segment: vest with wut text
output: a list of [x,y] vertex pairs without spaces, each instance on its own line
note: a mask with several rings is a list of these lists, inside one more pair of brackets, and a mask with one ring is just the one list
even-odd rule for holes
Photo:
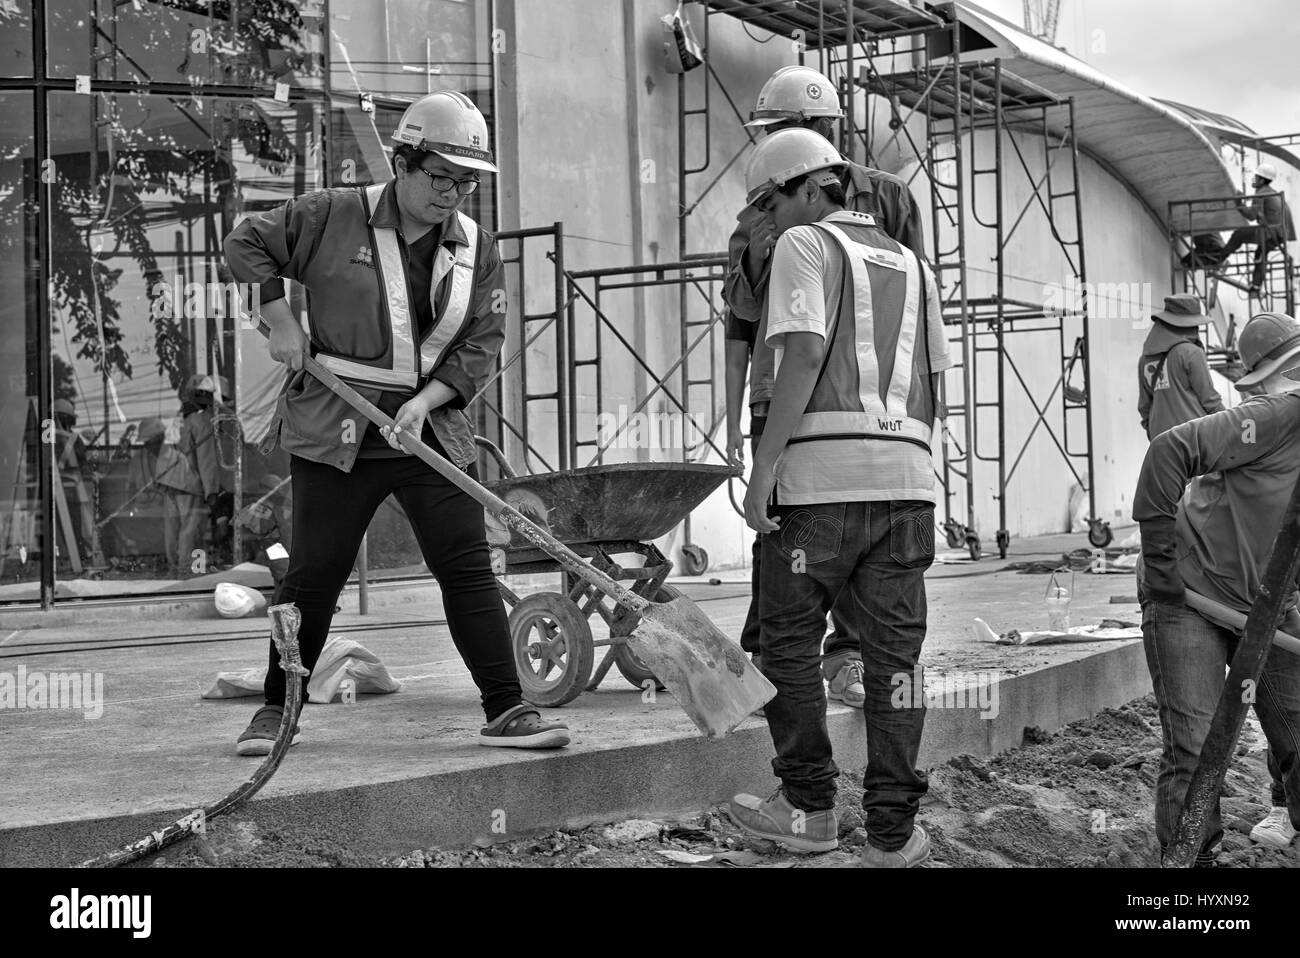
[[[389,347],[384,355],[369,361],[320,351],[316,358],[340,378],[389,390],[414,390],[437,368],[448,348],[466,323],[475,287],[475,266],[479,236],[477,224],[464,214],[456,213],[468,240],[454,255],[445,245],[437,248],[429,293],[437,319],[422,341],[417,343],[418,323],[407,293],[410,287],[396,229],[377,228],[369,221],[386,186],[379,184],[366,188],[362,193],[373,253],[376,278],[384,294],[381,298]],[[451,272],[441,309],[436,296],[439,284]]]
[[928,266],[906,247],[890,239],[868,219],[857,225],[843,217],[811,224],[828,236],[843,254],[845,269],[838,315],[828,315],[823,365],[808,406],[790,442],[794,454],[801,443],[844,441],[846,455],[862,456],[862,440],[868,440],[867,453],[874,443],[912,443],[929,453],[935,412],[926,324]]

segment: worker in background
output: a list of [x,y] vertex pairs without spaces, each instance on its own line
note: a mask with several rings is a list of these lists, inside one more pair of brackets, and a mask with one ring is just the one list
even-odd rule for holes
[[[756,449],[766,423],[773,382],[773,352],[766,346],[761,328],[776,230],[770,216],[747,204],[738,215],[738,225],[729,242],[729,267],[723,295],[728,305],[725,352],[725,376],[729,460],[738,465],[745,461],[741,416],[747,374],[749,379],[750,447]],[[749,127],[765,131],[769,135],[788,129],[809,129],[831,141],[836,122],[844,116],[835,86],[820,72],[804,65],[781,68],[762,86]],[[924,258],[922,223],[919,210],[905,182],[892,174],[848,163],[847,208],[873,216],[879,229]],[[833,630],[825,642],[823,669],[831,698],[860,709],[864,700],[862,664],[857,652],[858,638],[844,629],[848,616],[832,610]],[[761,578],[761,549],[757,536],[752,546],[751,601],[739,643],[752,656],[759,654],[758,591]]]
[[826,725],[826,697],[820,668],[826,615],[838,598],[864,663],[865,717],[868,746],[863,799],[867,836],[861,863],[871,867],[913,867],[929,857],[930,839],[913,821],[928,781],[915,767],[926,713],[919,695],[897,708],[893,696],[900,683],[915,681],[927,617],[924,576],[934,557],[934,474],[930,446],[940,374],[951,366],[936,282],[927,264],[876,226],[873,216],[846,210],[846,163],[829,142],[810,130],[783,130],[764,139],[755,151],[746,175],[749,203],[771,216],[777,231],[767,303],[766,344],[776,350],[776,374],[766,429],[756,451],[745,503],[747,524],[761,535],[760,648],[762,667],[778,693],[764,708],[776,753],[773,768],[782,785],[769,799],[737,794],[729,809],[734,822],[749,833],[805,852],[835,849],[839,830],[834,810],[837,770]]
[[1138,409],[1143,429],[1150,439],[1183,422],[1223,410],[1223,402],[1212,380],[1204,349],[1199,337],[1199,328],[1212,320],[1201,311],[1200,299],[1190,293],[1165,297],[1164,309],[1152,315],[1153,325],[1145,342],[1139,365],[1139,396]]
[[[409,432],[473,476],[477,450],[464,409],[492,373],[505,336],[504,270],[493,237],[459,209],[486,173],[495,173],[485,119],[467,96],[439,91],[408,106],[394,132],[393,181],[385,185],[313,192],[243,220],[225,240],[225,255],[236,281],[260,284],[261,317],[270,325],[270,356],[292,370],[271,431],[291,456],[292,538],[289,566],[275,603],[294,603],[302,614],[299,639],[304,667],[314,668],[326,639],[338,597],[347,579],[370,520],[389,494],[398,498],[442,592],[450,633],[481,694],[487,724],[478,737],[479,745],[546,749],[569,744],[568,729],[523,701],[503,602],[491,567],[481,505],[399,444],[397,432]],[[265,689],[266,701],[236,745],[241,754],[267,754],[283,716],[286,681],[273,642]],[[376,427],[301,367],[307,351],[395,420],[393,431]],[[303,284],[310,296],[310,339],[285,302],[281,277]]]
[[74,404],[66,398],[55,399],[51,408],[54,426],[56,464],[74,534],[74,542],[67,545],[76,548],[83,562],[90,563],[95,562],[94,486],[97,476],[84,439],[76,429],[78,419]]
[[165,443],[166,427],[160,418],[148,418],[140,424],[139,434],[144,450],[142,462],[150,479],[161,493],[164,542],[168,573],[181,578],[193,573],[195,558],[194,551],[202,543],[202,522],[206,513],[203,503],[203,486],[187,455],[181,453],[176,447]]
[[[1240,334],[1239,347],[1246,375],[1235,385],[1244,392],[1260,391],[1236,407],[1173,427],[1153,440],[1140,473],[1133,513],[1140,525],[1143,563],[1138,578],[1145,648],[1163,728],[1164,751],[1156,786],[1155,825],[1162,853],[1171,840],[1240,636],[1210,621],[1185,604],[1187,589],[1247,615],[1259,588],[1277,531],[1300,473],[1300,324],[1285,314],[1267,313],[1253,317]],[[1269,844],[1289,844],[1300,821],[1300,657],[1275,646],[1270,650],[1253,703],[1268,743],[1275,812],[1255,829],[1270,832]],[[1197,864],[1212,865],[1222,833],[1216,797]],[[1300,637],[1300,620],[1292,594],[1282,629]]]
[[202,566],[202,572],[220,559],[228,559],[228,539],[231,531],[230,524],[233,514],[233,472],[221,459],[216,428],[217,406],[215,397],[217,388],[212,376],[198,374],[189,378],[182,392],[182,421],[178,450],[187,458],[190,468],[201,484],[203,503],[207,510],[212,536],[212,552]]
[[1256,248],[1249,292],[1253,297],[1261,294],[1270,250],[1284,247],[1287,242],[1296,240],[1297,236],[1291,212],[1280,192],[1271,185],[1277,177],[1277,169],[1271,164],[1265,163],[1257,167],[1252,176],[1252,188],[1256,196],[1255,202],[1239,204],[1238,208],[1245,217],[1258,225],[1238,228],[1231,235],[1227,243],[1214,257],[1215,265],[1222,264],[1241,247],[1252,245]]

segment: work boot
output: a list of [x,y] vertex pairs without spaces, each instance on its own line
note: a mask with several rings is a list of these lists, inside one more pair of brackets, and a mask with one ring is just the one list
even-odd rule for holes
[[859,867],[872,868],[910,868],[919,866],[929,858],[931,853],[931,843],[927,834],[921,826],[914,825],[913,832],[906,844],[897,851],[888,852],[878,849],[868,842],[862,850]]
[[818,811],[804,811],[793,806],[785,796],[783,789],[779,788],[766,801],[744,792],[734,797],[727,810],[732,821],[748,834],[777,843],[796,852],[817,853],[833,851],[838,847],[838,820],[833,809]]
[[1274,806],[1266,817],[1253,827],[1249,836],[1253,842],[1277,849],[1284,849],[1290,846],[1298,833],[1291,823],[1288,808]]
[[482,729],[479,736],[479,744],[491,747],[506,747],[534,749],[560,748],[570,744],[569,730],[563,723],[545,721],[536,707],[526,703],[522,703],[507,710]]
[[[284,711],[283,707],[274,705],[264,705],[255,714],[250,724],[237,740],[237,753],[242,756],[264,756],[270,753],[278,733]],[[295,722],[291,746],[299,743],[301,735],[299,726]]]
[[849,660],[830,680],[828,688],[827,697],[845,704],[852,708],[863,709],[865,701],[864,674],[863,663],[859,660]]

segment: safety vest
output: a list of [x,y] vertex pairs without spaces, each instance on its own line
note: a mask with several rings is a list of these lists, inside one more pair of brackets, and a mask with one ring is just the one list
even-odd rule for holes
[[[381,299],[391,347],[385,356],[373,362],[360,361],[352,357],[321,352],[316,357],[324,366],[342,378],[391,390],[413,390],[437,368],[448,348],[466,323],[475,285],[475,270],[479,233],[477,224],[470,218],[456,211],[468,241],[454,254],[440,244],[435,257],[429,296],[437,314],[432,328],[416,347],[417,321],[409,301],[409,285],[396,231],[390,228],[377,228],[369,221],[386,186],[378,184],[366,188],[362,193],[377,280],[385,294]],[[437,313],[437,289],[449,272],[448,291],[443,309]]]
[[[789,443],[837,440],[910,442],[929,451],[935,410],[925,319],[927,268],[910,249],[877,234],[869,217],[844,212],[833,217],[839,223],[823,221],[812,224],[834,240],[844,254],[845,276],[840,312],[828,317],[823,364],[808,407]],[[888,382],[882,382],[882,367],[888,370]],[[854,227],[871,227],[870,234]]]

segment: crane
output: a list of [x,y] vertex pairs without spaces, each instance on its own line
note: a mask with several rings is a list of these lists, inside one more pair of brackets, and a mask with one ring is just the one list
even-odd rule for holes
[[1050,44],[1055,44],[1061,4],[1061,0],[1024,0],[1024,24],[1027,31]]

